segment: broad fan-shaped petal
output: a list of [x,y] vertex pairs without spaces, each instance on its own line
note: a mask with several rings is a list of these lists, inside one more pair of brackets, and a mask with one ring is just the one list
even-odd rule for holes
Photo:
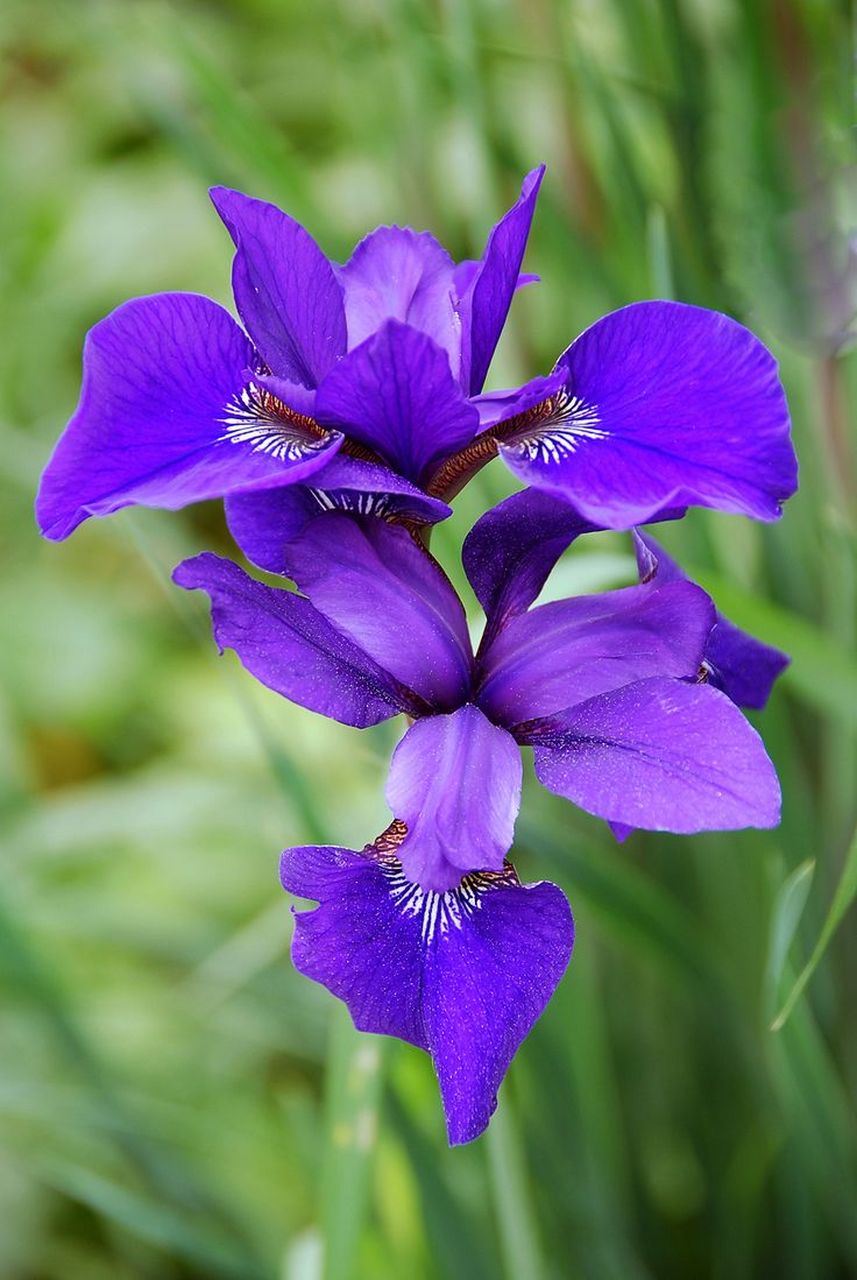
[[520,805],[522,766],[519,748],[510,734],[490,722],[475,705],[468,704],[449,714],[418,719],[409,729],[394,751],[386,788],[386,801],[394,816],[406,824],[407,832],[398,852],[407,876],[425,889],[444,891],[456,886],[464,873],[473,870],[500,870],[513,840],[515,822]]
[[438,710],[452,710],[467,699],[470,686],[472,658],[465,614],[457,594],[435,561],[405,530],[376,519],[358,519],[339,513],[326,513],[307,524],[288,549],[289,571],[301,590],[342,633],[349,636],[387,670]]
[[210,596],[214,636],[220,651],[232,647],[246,669],[262,683],[301,706],[360,729],[402,713],[419,714],[426,709],[417,697],[377,664],[362,649],[334,628],[306,599],[286,590],[271,588],[249,577],[236,565],[209,552],[182,562],[174,571],[173,580],[185,590],[202,589]]
[[233,290],[238,311],[253,341],[274,375],[303,384],[306,388],[315,388],[346,349],[347,335],[342,289],[330,262],[304,227],[275,206],[221,186],[210,190],[211,200],[237,246],[233,267]]
[[93,327],[85,342],[83,386],[80,401],[43,474],[35,510],[42,533],[53,539],[65,538],[89,515],[102,516],[134,504],[174,509],[231,492],[293,482],[318,470],[342,444],[338,433],[314,434],[258,393],[250,369],[256,358],[249,341],[229,314],[212,300],[194,294],[164,294],[130,300]]
[[[735,625],[717,611],[715,622],[707,643],[704,657],[709,673],[709,683],[722,690],[739,706],[761,710],[766,705],[775,681],[789,664],[790,659],[781,651],[758,640]],[[683,570],[647,532],[634,530],[634,540],[641,580],[662,583],[689,580]]]
[[429,232],[418,233],[409,228],[383,225],[365,237],[356,247],[349,261],[337,271],[344,291],[349,348],[355,348],[380,328],[387,319],[398,320],[428,335],[447,355],[453,375],[457,378],[460,364],[461,322],[454,305],[454,263],[446,251]]
[[491,719],[512,728],[521,722],[558,712],[599,694],[655,675],[695,679],[715,617],[712,600],[698,587],[688,582],[676,582],[657,589],[639,586],[548,603],[515,618],[499,631],[481,659],[477,701]]
[[359,1031],[396,1036],[430,1052],[441,1090],[450,1144],[466,1143],[481,1135],[497,1105],[497,1091],[516,1051],[544,1010],[567,967],[573,947],[574,924],[563,892],[547,881],[523,886],[510,866],[500,873],[470,875],[446,894],[426,893],[407,879],[382,839],[362,853],[340,848],[309,847],[286,850],[281,863],[281,880],[287,891],[319,902],[318,908],[296,913],[292,958],[296,968],[345,1002]]
[[381,329],[341,360],[319,389],[316,408],[320,422],[340,428],[353,438],[379,453],[409,480],[419,481],[435,461],[469,443],[478,429],[478,411],[465,400],[452,375],[446,353],[424,333],[391,319]]
[[295,485],[257,493],[234,495],[226,500],[225,511],[231,534],[247,558],[266,571],[292,576],[286,548],[309,521],[324,511],[337,511],[398,522],[406,521],[416,524],[431,524],[448,518],[452,510],[447,504],[429,496],[397,474],[382,466],[349,457],[341,453],[313,476],[311,485]]
[[492,229],[481,260],[475,272],[460,275],[459,279],[469,281],[459,303],[462,320],[462,383],[472,396],[481,391],[516,288],[544,169],[543,165],[530,172],[524,180],[519,199]]
[[710,686],[654,677],[602,694],[532,728],[527,740],[534,747],[535,771],[543,785],[599,817],[628,826],[679,833],[775,826],[780,818],[780,789],[775,772],[758,734],[726,695]]
[[501,445],[501,454],[514,473],[527,483],[567,496],[588,519],[614,529],[647,522],[664,505],[702,505],[766,520],[779,518],[782,502],[797,490],[797,465],[789,437],[788,409],[773,356],[750,331],[723,314],[675,302],[640,302],[607,315],[582,334],[560,359],[557,367],[566,370],[567,383],[550,416]]

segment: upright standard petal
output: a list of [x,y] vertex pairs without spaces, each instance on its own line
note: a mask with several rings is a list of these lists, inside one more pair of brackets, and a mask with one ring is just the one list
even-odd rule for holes
[[419,714],[426,709],[419,699],[379,666],[354,643],[335,629],[307,600],[286,590],[274,589],[250,578],[235,564],[208,552],[182,562],[174,571],[173,580],[184,589],[203,589],[210,597],[214,635],[220,651],[232,647],[246,669],[263,684],[300,705],[348,725],[363,729],[400,713]]
[[605,693],[531,727],[526,740],[534,747],[535,771],[543,785],[599,817],[627,826],[689,834],[703,831],[776,826],[780,816],[780,789],[774,769],[756,732],[726,695],[706,685],[654,677]]
[[36,515],[44,536],[62,540],[90,515],[102,516],[134,504],[172,509],[244,489],[256,489],[296,481],[320,468],[341,445],[341,435],[319,431],[256,389],[250,369],[257,357],[244,334],[225,310],[207,298],[190,294],[164,294],[128,301],[96,325],[87,336],[84,351],[84,376],[80,403],[44,471],[36,503]]
[[470,278],[459,304],[462,320],[462,383],[472,396],[481,391],[516,288],[544,169],[543,165],[530,172],[524,180],[519,199],[491,231],[480,264]]
[[226,519],[233,538],[250,561],[270,572],[292,576],[287,549],[309,521],[325,511],[338,511],[360,516],[381,518],[394,523],[432,524],[450,517],[452,509],[445,503],[432,497],[385,467],[340,454],[313,476],[311,485],[296,485],[255,493],[232,495],[225,502]]
[[452,586],[432,557],[406,531],[379,520],[359,520],[340,513],[327,513],[310,522],[288,548],[289,571],[300,588],[331,623],[373,657],[376,662],[438,710],[452,710],[467,699],[470,687],[472,660],[465,612]]
[[347,355],[333,370],[319,389],[316,408],[320,422],[343,429],[353,438],[379,453],[408,479],[417,482],[430,471],[433,462],[470,442],[478,429],[478,411],[466,401],[453,378],[446,353],[424,333],[391,319],[380,330]]
[[527,720],[552,714],[612,689],[656,675],[684,678],[696,678],[715,617],[712,601],[700,588],[689,582],[676,582],[654,590],[644,585],[548,603],[510,621],[497,634],[480,660],[476,700],[492,720],[512,728]]
[[570,960],[575,932],[571,912],[562,891],[548,882],[522,886],[513,869],[467,876],[458,887],[442,894],[424,891],[407,879],[395,855],[401,824],[394,824],[389,833],[361,853],[341,848],[310,847],[286,850],[281,863],[281,880],[288,891],[320,903],[315,909],[297,913],[292,951],[294,966],[346,1003],[358,1030],[395,1036],[430,1052],[440,1085],[450,1144],[466,1143],[481,1135],[496,1107],[497,1092],[514,1054],[546,1007]]
[[[758,640],[735,625],[717,611],[714,626],[707,642],[704,658],[710,683],[724,692],[739,706],[761,710],[766,705],[775,681],[789,664],[790,658],[781,651]],[[688,579],[683,570],[647,532],[634,530],[634,541],[641,580],[663,583]]]
[[567,383],[539,424],[523,427],[499,447],[513,472],[527,483],[567,496],[586,518],[609,528],[627,528],[646,521],[665,505],[702,505],[770,521],[779,517],[782,502],[797,490],[797,466],[789,435],[788,409],[773,355],[746,328],[722,314],[675,302],[640,302],[605,316],[578,338],[557,363],[567,373]]
[[447,354],[453,375],[458,377],[461,348],[461,323],[453,302],[455,265],[446,251],[430,233],[393,226],[383,226],[372,232],[358,244],[349,261],[337,271],[344,291],[349,349],[354,348],[370,337],[389,319],[398,320],[428,335]]
[[342,290],[330,262],[306,230],[276,206],[218,186],[210,191],[212,202],[237,246],[233,267],[233,288],[237,309],[253,341],[274,375],[303,384],[306,388],[316,387],[347,348],[347,332]]
[[522,767],[519,748],[509,733],[491,723],[475,705],[467,704],[451,714],[432,716],[414,722],[394,751],[386,789],[386,801],[394,816],[405,823],[408,831],[398,851],[406,875],[426,890],[443,892],[456,886],[464,873],[474,870],[500,870],[513,841],[515,822],[520,804]]

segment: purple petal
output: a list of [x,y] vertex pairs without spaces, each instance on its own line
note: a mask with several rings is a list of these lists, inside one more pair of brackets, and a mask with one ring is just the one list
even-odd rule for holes
[[587,521],[567,502],[535,489],[528,489],[513,495],[479,518],[465,539],[462,551],[462,561],[469,581],[488,618],[497,626],[514,614],[524,611],[536,599],[556,562],[569,545],[581,534],[599,528]]
[[701,589],[688,582],[669,584],[655,591],[645,585],[549,603],[511,620],[497,635],[482,658],[478,702],[491,719],[511,727],[528,720],[561,711],[594,696],[652,676],[696,677],[714,620],[714,605]]
[[425,889],[443,892],[454,887],[468,870],[500,870],[514,837],[514,826],[520,804],[522,768],[519,748],[509,733],[489,722],[477,707],[469,703],[451,714],[417,720],[399,743],[393,756],[386,789],[386,801],[394,816],[407,825],[407,834],[398,852],[406,875]]
[[344,292],[349,349],[353,349],[375,333],[389,319],[398,320],[429,336],[447,355],[453,375],[458,377],[461,345],[461,324],[453,300],[455,266],[447,252],[431,234],[394,226],[384,226],[374,231],[358,244],[349,260],[338,272]]
[[356,645],[335,629],[306,599],[286,590],[271,588],[250,578],[238,566],[213,554],[204,553],[181,563],[174,571],[173,580],[184,589],[203,589],[210,596],[213,630],[219,650],[233,648],[245,668],[263,684],[300,705],[348,725],[363,729],[400,713],[419,714],[424,706]]
[[308,847],[286,850],[281,863],[282,884],[289,891],[320,902],[316,909],[297,913],[292,951],[294,966],[346,1002],[358,1030],[396,1036],[430,1052],[439,1081],[451,1144],[467,1143],[482,1134],[496,1106],[497,1091],[517,1049],[544,1010],[568,964],[575,932],[568,903],[559,888],[547,882],[523,886],[510,866],[502,872],[467,876],[458,888],[442,894],[426,892],[407,880],[395,856],[382,850],[385,837],[362,853],[339,848]]
[[534,727],[527,738],[534,749],[536,773],[543,785],[603,819],[636,827],[680,833],[776,826],[780,816],[780,790],[775,771],[755,730],[725,694],[708,686],[655,677],[602,694]]
[[238,311],[256,346],[274,375],[314,388],[318,385],[347,347],[346,320],[341,287],[327,258],[306,230],[276,206],[219,186],[211,190],[210,197],[236,245],[233,267],[233,290]]
[[722,314],[674,302],[641,302],[607,315],[579,337],[560,359],[569,381],[556,412],[532,430],[525,429],[500,451],[512,471],[527,483],[567,496],[586,518],[613,529],[646,522],[664,505],[703,505],[767,520],[779,518],[782,503],[797,487],[796,459],[789,439],[788,409],[772,354],[747,329]]
[[358,520],[331,512],[312,521],[288,547],[289,570],[301,590],[340,631],[349,636],[381,666],[439,710],[452,710],[468,699],[472,661],[465,612],[453,588],[434,560],[406,531],[379,520]]
[[[790,659],[781,651],[758,640],[729,621],[718,610],[713,630],[707,643],[704,657],[709,673],[709,683],[722,690],[739,706],[756,709],[764,708],[775,682],[789,664]],[[656,580],[658,584],[689,579],[681,568],[652,537],[643,531],[634,530],[634,541],[641,580]]]
[[344,428],[350,436],[378,452],[406,477],[417,482],[435,460],[455,451],[471,441],[478,428],[478,413],[464,398],[454,380],[446,354],[430,337],[393,319],[338,364],[318,391],[317,409],[320,422]]
[[[516,288],[544,169],[543,165],[530,172],[524,180],[519,199],[491,231],[480,264],[461,298],[463,374],[470,373],[461,380],[473,396],[481,391]],[[462,272],[458,279],[467,279]]]
[[531,410],[545,402],[563,389],[566,382],[565,369],[555,369],[551,374],[537,377],[518,387],[498,390],[476,396],[471,400],[479,414],[481,431],[486,431],[513,417]]
[[259,493],[234,495],[225,502],[226,518],[233,538],[250,561],[267,571],[292,576],[286,552],[287,546],[310,520],[326,510],[342,511],[362,516],[380,517],[390,521],[429,524],[448,518],[452,509],[438,499],[432,498],[387,468],[340,454],[312,477],[312,486],[296,485]]
[[44,535],[55,540],[66,537],[89,515],[106,515],[133,503],[173,509],[243,489],[256,489],[296,481],[317,471],[341,445],[341,435],[314,436],[268,407],[248,380],[256,356],[244,334],[225,310],[207,298],[190,294],[164,294],[128,301],[90,330],[85,343],[83,388],[79,405],[44,472],[36,504],[37,519]]

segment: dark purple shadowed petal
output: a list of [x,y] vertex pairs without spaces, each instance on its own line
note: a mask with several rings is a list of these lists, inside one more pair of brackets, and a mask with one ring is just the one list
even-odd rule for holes
[[472,662],[465,612],[451,584],[429,554],[404,530],[377,519],[359,521],[344,514],[327,513],[308,524],[288,548],[289,570],[299,587],[340,631],[352,638],[385,669],[439,710],[452,710],[468,699]]
[[[781,651],[758,640],[732,623],[718,611],[714,627],[709,638],[704,656],[709,672],[709,683],[725,692],[738,706],[760,710],[766,705],[775,681],[789,664],[790,659]],[[634,530],[634,541],[641,580],[661,583],[689,579],[681,568],[650,535],[643,531]]]
[[714,607],[708,596],[692,583],[671,583],[657,590],[643,585],[545,604],[515,618],[500,630],[481,659],[477,701],[492,720],[513,727],[524,721],[563,710],[605,692],[656,675],[694,679],[699,670],[708,636],[714,623]]
[[569,962],[575,934],[571,912],[563,893],[549,881],[523,886],[510,866],[500,873],[470,875],[456,889],[443,894],[425,893],[405,877],[396,858],[370,849],[361,854],[342,848],[309,847],[286,850],[281,863],[281,881],[288,891],[320,902],[316,909],[296,913],[292,954],[295,967],[345,1001],[358,1030],[399,1037],[430,1052],[440,1084],[450,1144],[466,1143],[481,1135],[496,1107],[496,1094],[515,1052],[543,1012]]
[[462,550],[463,565],[471,585],[489,620],[498,626],[511,615],[525,611],[539,594],[556,562],[569,545],[582,533],[594,531],[599,527],[587,521],[567,502],[535,489],[528,489],[513,495],[483,515],[466,536]]
[[527,739],[534,748],[535,772],[544,786],[599,817],[634,827],[690,834],[703,831],[776,826],[780,816],[780,790],[776,775],[758,734],[726,695],[706,685],[654,677],[605,693],[532,727]]
[[303,227],[275,206],[223,187],[214,187],[209,194],[236,246],[233,268],[233,290],[238,311],[252,339],[273,374],[311,388],[317,386],[346,349],[347,339],[342,289],[326,256]]
[[183,562],[173,571],[173,580],[184,589],[203,589],[210,597],[214,636],[220,651],[232,647],[246,669],[262,683],[296,703],[345,724],[360,728],[375,724],[403,711],[418,715],[424,708],[420,701],[346,637],[336,630],[306,599],[286,590],[271,588],[250,578],[236,565],[209,552]]
[[609,825],[615,838],[618,843],[624,843],[634,832],[636,828],[629,825],[617,822],[610,822]]
[[[480,263],[461,297],[459,305],[462,321],[462,383],[472,396],[481,391],[516,288],[544,169],[543,165],[528,174],[524,180],[519,199],[491,231]],[[459,279],[465,281],[467,276],[462,272]]]
[[469,703],[448,715],[431,716],[414,722],[394,751],[386,788],[386,801],[394,816],[405,823],[409,831],[398,851],[406,875],[425,890],[444,891],[456,886],[464,873],[473,869],[499,870],[513,841],[515,822],[520,805],[522,766],[519,748],[509,733],[490,723],[477,707]]
[[467,402],[453,379],[446,353],[425,334],[393,319],[338,364],[319,389],[317,404],[318,419],[326,425],[343,428],[352,437],[383,455],[401,474],[416,482],[431,468],[432,462],[468,444],[478,429],[478,412]]
[[607,315],[585,332],[562,356],[557,367],[567,370],[567,390],[555,415],[501,447],[501,455],[523,482],[566,495],[588,519],[614,529],[646,522],[664,505],[701,505],[772,521],[780,516],[782,502],[797,490],[797,465],[789,437],[788,409],[773,356],[749,330],[722,314],[675,302],[641,302]]
[[[525,610],[538,596],[558,559],[577,537],[584,533],[598,531],[600,527],[588,521],[567,501],[540,490],[531,488],[512,495],[480,518],[465,539],[462,551],[462,561],[469,580],[489,620],[489,629],[493,631],[510,617]],[[657,516],[658,520],[678,519],[684,514],[684,508],[662,510]]]
[[342,443],[336,432],[320,439],[269,409],[247,381],[255,355],[244,334],[225,310],[207,298],[190,294],[164,294],[128,301],[95,326],[87,336],[84,351],[84,376],[80,401],[45,470],[35,505],[41,531],[52,540],[67,537],[88,515],[102,516],[134,504],[174,509],[241,489],[257,489],[296,481],[317,471]]
[[454,264],[446,251],[430,233],[393,226],[383,226],[369,234],[358,244],[349,261],[337,271],[344,291],[349,350],[355,348],[379,329],[387,319],[396,319],[426,334],[447,354],[453,375],[458,376],[460,362],[461,322],[454,305]]
[[239,494],[228,498],[225,504],[226,518],[233,538],[250,561],[267,571],[291,576],[287,552],[287,544],[296,537],[308,521],[327,509],[418,524],[430,524],[448,518],[452,508],[438,499],[432,498],[387,468],[340,454],[327,466],[312,476],[312,486],[296,485],[256,494]]

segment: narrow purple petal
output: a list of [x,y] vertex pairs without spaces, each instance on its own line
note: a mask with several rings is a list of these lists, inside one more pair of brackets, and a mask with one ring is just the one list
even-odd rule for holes
[[328,513],[311,522],[288,547],[289,571],[300,588],[336,628],[359,644],[377,663],[439,710],[452,710],[468,698],[472,661],[465,612],[451,584],[431,556],[406,531],[379,520],[357,520],[344,514]]
[[[732,623],[718,611],[713,629],[707,643],[704,658],[709,671],[709,683],[722,690],[739,706],[761,710],[766,705],[775,681],[789,664],[790,659],[781,651],[758,640]],[[647,532],[635,529],[634,540],[641,580],[663,583],[688,579],[683,570]]]
[[579,514],[569,503],[536,489],[528,489],[513,495],[483,515],[469,532],[463,544],[462,561],[469,581],[488,618],[498,625],[508,618],[527,609],[539,594],[557,560],[578,536],[598,528]]
[[511,620],[496,636],[480,662],[481,679],[477,693],[478,703],[492,720],[513,727],[528,720],[556,713],[607,691],[656,675],[695,679],[714,620],[714,607],[708,596],[695,584],[676,582],[654,590],[644,585],[549,603]]
[[349,261],[337,271],[344,291],[349,350],[355,348],[381,328],[386,320],[396,319],[429,336],[447,355],[453,375],[458,376],[460,362],[461,322],[454,305],[454,264],[446,251],[430,233],[393,226],[383,226],[372,232],[358,244]]
[[758,734],[726,695],[706,685],[654,677],[605,693],[543,722],[529,733],[538,778],[546,787],[612,823],[680,833],[776,826],[780,816],[780,790],[776,775]]
[[286,548],[310,520],[328,509],[368,517],[379,517],[390,521],[429,524],[448,518],[452,508],[438,499],[432,498],[386,467],[340,455],[313,476],[311,486],[297,485],[256,493],[235,495],[227,499],[225,505],[226,518],[233,538],[250,561],[267,571],[292,576]]
[[441,1090],[450,1144],[466,1143],[481,1135],[496,1107],[496,1094],[515,1053],[544,1010],[568,964],[573,946],[574,926],[568,903],[559,888],[547,882],[523,886],[510,866],[502,872],[467,876],[457,888],[442,894],[425,892],[406,878],[394,854],[383,852],[383,839],[362,853],[339,848],[308,847],[286,850],[281,863],[281,879],[286,890],[320,902],[317,908],[297,913],[292,953],[295,967],[346,1002],[358,1030],[398,1037],[427,1050],[432,1056]]
[[409,480],[417,481],[430,470],[432,462],[468,444],[478,429],[478,412],[466,401],[454,380],[446,353],[427,335],[393,319],[338,363],[318,391],[317,408],[319,420],[327,425],[341,428],[354,438],[379,453]]
[[236,305],[249,334],[274,375],[314,388],[346,349],[346,322],[342,290],[329,261],[307,231],[276,206],[218,186],[209,193],[237,248],[233,266],[233,288]]
[[386,801],[394,816],[406,824],[408,832],[398,852],[406,875],[423,888],[441,892],[455,887],[464,873],[473,870],[500,870],[513,841],[515,822],[520,805],[522,766],[519,748],[509,733],[491,723],[475,705],[467,704],[451,714],[434,716],[415,721],[398,745],[392,759],[386,790]]
[[232,647],[246,669],[263,684],[300,705],[348,725],[363,729],[400,713],[419,714],[422,704],[348,638],[339,633],[307,600],[291,592],[267,586],[250,578],[238,566],[213,554],[204,553],[181,563],[174,571],[172,580],[185,589],[203,589],[210,597],[214,636],[220,651]]
[[530,172],[524,180],[519,199],[491,231],[480,263],[461,299],[463,373],[470,375],[461,380],[473,396],[481,391],[516,288],[544,169],[543,165]]
[[501,454],[514,473],[527,483],[567,496],[588,519],[613,529],[646,522],[665,505],[701,505],[772,521],[781,515],[781,503],[797,490],[797,465],[789,437],[788,409],[773,356],[749,330],[722,314],[674,302],[640,302],[605,316],[579,337],[558,361],[567,374],[567,388],[553,415],[501,447]]
[[313,436],[267,407],[254,389],[249,370],[257,358],[245,335],[225,310],[207,298],[190,294],[165,294],[129,300],[95,326],[87,336],[84,351],[84,375],[80,403],[45,469],[36,503],[37,520],[46,537],[62,540],[90,515],[102,516],[134,504],[174,509],[243,489],[256,489],[296,481],[319,469],[341,444],[341,435]]
[[567,378],[564,369],[556,369],[547,375],[540,375],[516,388],[502,389],[475,396],[472,401],[479,414],[481,431],[486,431],[513,417],[533,409],[561,391],[565,386]]
[[[469,580],[489,620],[489,632],[493,632],[510,617],[524,611],[536,599],[559,558],[579,535],[598,531],[600,527],[586,520],[566,499],[532,488],[514,494],[481,517],[466,537],[462,551],[463,564]],[[685,508],[670,508],[657,513],[655,519],[663,521],[681,518]]]

